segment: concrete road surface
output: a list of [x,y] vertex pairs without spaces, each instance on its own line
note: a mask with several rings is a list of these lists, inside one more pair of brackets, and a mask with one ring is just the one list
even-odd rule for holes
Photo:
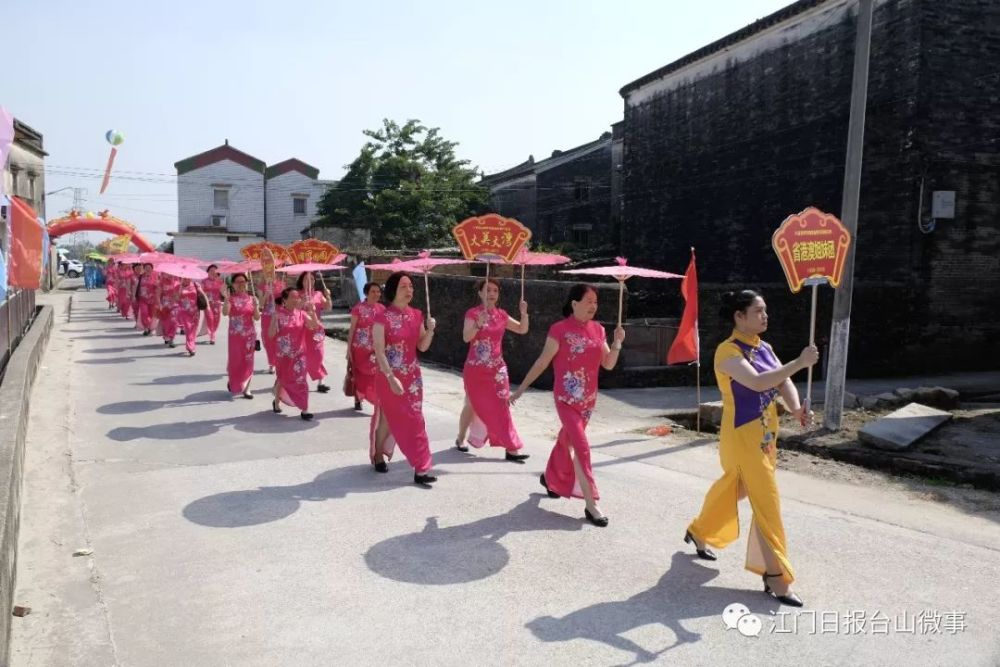
[[[611,523],[605,530],[584,523],[582,501],[547,499],[538,483],[558,423],[548,393],[535,392],[514,413],[531,459],[524,465],[505,462],[496,450],[464,455],[451,448],[462,398],[460,377],[449,371],[425,368],[426,414],[440,482],[431,490],[416,487],[404,459],[393,461],[389,475],[375,475],[367,462],[368,416],[337,392],[311,395],[312,423],[270,412],[265,358],[259,354],[254,400],[231,400],[225,389],[225,335],[216,346],[200,345],[194,359],[140,334],[105,308],[102,292],[77,292],[68,322],[64,296],[57,296],[57,324],[34,391],[27,453],[16,601],[34,608],[30,616],[14,619],[12,665],[33,665],[618,665],[650,663],[689,665],[1000,665],[1000,525],[997,517],[916,498],[896,488],[856,486],[787,471],[780,473],[784,519],[805,610],[783,608],[762,593],[760,580],[743,569],[743,538],[712,563],[697,560],[680,538],[719,469],[715,442],[654,439],[640,433],[681,394],[673,390],[603,394],[591,430],[596,474]],[[326,351],[332,386],[342,379],[344,346],[331,340]],[[459,335],[458,323],[441,323],[438,336]],[[745,530],[751,514],[745,503],[740,514]]]

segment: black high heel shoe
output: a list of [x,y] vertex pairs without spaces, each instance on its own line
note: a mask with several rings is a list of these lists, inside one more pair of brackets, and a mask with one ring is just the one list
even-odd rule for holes
[[414,473],[414,483],[423,486],[428,487],[432,484],[437,481],[437,477],[427,474],[422,474]]
[[300,418],[305,421],[310,421],[314,419],[314,417],[313,413],[307,412],[303,412],[300,414]]
[[382,473],[388,473],[389,470],[387,462],[383,460],[383,461],[376,462],[373,464],[375,472]]
[[461,452],[465,453],[469,452],[469,448],[467,445],[463,444],[461,439],[456,439],[455,444],[456,449]]
[[607,527],[609,523],[609,520],[607,516],[603,516],[599,518],[594,516],[589,510],[590,509],[585,509],[585,516],[588,521],[594,525],[598,527]]
[[540,474],[540,482],[543,487],[545,487],[547,494],[549,498],[560,498],[561,496],[557,493],[552,491],[547,485],[544,473]]
[[762,579],[765,593],[770,595],[785,605],[795,607],[803,607],[804,603],[794,592],[790,592],[785,595],[777,595],[770,587],[767,582],[767,578],[772,577],[781,577],[782,573],[774,574],[765,574],[762,575]]
[[696,548],[696,552],[699,558],[710,561],[717,561],[717,555],[708,548],[699,548],[689,530],[687,531],[684,538],[684,542],[690,544],[694,544]]
[[279,399],[274,399],[272,402],[272,409],[274,413],[281,413],[282,411],[279,405],[278,400]]
[[524,461],[528,459],[530,455],[526,454],[522,454],[509,451],[505,452],[505,460],[520,463],[524,463]]

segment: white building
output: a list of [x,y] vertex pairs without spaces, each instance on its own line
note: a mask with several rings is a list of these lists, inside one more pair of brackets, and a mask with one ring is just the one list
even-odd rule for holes
[[210,259],[241,259],[239,251],[243,246],[265,239],[284,245],[302,238],[316,215],[316,204],[331,182],[318,180],[318,169],[294,158],[267,167],[264,162],[229,145],[228,139],[224,145],[174,163],[178,177],[178,231],[172,234],[175,254]]

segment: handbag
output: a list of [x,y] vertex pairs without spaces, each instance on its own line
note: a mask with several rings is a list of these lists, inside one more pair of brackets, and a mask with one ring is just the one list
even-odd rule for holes
[[356,390],[353,378],[352,368],[350,362],[348,364],[343,383],[343,392],[345,396],[350,397],[355,396]]
[[260,339],[255,339],[254,347],[255,351],[261,351],[261,343]]
[[197,306],[199,310],[206,310],[208,307],[208,301],[206,296],[203,292],[199,291],[197,294]]

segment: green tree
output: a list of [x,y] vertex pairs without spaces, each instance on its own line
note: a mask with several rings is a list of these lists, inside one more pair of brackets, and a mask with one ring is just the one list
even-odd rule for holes
[[369,139],[338,184],[328,189],[318,204],[319,217],[313,225],[371,229],[374,246],[385,248],[423,248],[453,243],[449,229],[465,218],[488,210],[488,190],[476,184],[477,169],[455,155],[456,144],[441,137],[438,128],[427,128],[417,120],[408,120],[403,126],[386,118],[380,129],[363,131]]

